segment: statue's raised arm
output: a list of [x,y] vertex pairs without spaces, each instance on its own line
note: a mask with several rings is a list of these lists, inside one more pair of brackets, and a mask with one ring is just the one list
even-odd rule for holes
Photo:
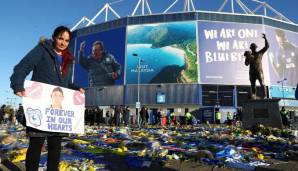
[[265,43],[265,47],[264,45],[263,49],[262,49],[258,52],[264,54],[268,49],[269,48],[269,44],[265,34],[263,32],[262,37],[263,39],[264,37]]

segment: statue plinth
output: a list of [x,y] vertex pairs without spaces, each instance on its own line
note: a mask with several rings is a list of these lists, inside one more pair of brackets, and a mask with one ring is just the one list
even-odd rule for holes
[[283,127],[279,109],[279,100],[281,99],[259,99],[255,100],[249,100],[244,102],[243,105],[242,120],[242,124],[244,129],[249,129],[257,125],[261,124],[265,126],[269,126],[277,128],[281,128]]

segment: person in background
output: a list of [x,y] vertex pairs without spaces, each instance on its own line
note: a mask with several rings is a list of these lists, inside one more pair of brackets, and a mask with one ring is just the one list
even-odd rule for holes
[[228,125],[232,125],[233,119],[234,118],[232,113],[228,111],[227,114],[227,123]]
[[129,119],[130,119],[129,123],[130,125],[134,125],[136,123],[135,119],[135,117],[136,119],[135,114],[132,114],[134,113],[130,111],[130,108],[129,111]]
[[[72,83],[71,76],[72,78],[72,67],[73,57],[68,48],[71,37],[71,31],[67,27],[59,26],[54,31],[52,35],[52,39],[47,40],[43,39],[14,67],[13,72],[10,78],[11,83],[10,85],[16,95],[22,97],[26,96],[26,92],[24,86],[25,79],[30,72],[33,71],[31,80],[67,88],[78,90],[82,93],[84,93],[84,89],[79,87]],[[61,141],[62,137],[67,135],[61,133],[41,131],[27,126],[26,132],[29,137],[29,146],[26,155],[26,160],[25,162],[26,170],[37,171],[39,167],[39,163],[41,152],[45,139],[47,139],[48,149],[47,170],[54,171],[58,171],[61,149]]]
[[288,118],[289,116],[288,117],[289,113],[288,110],[286,110],[284,106],[283,106],[280,112],[282,120],[282,122],[285,127],[289,126]]
[[10,118],[11,125],[17,125],[16,115],[14,110],[12,108],[11,111],[12,115],[11,113],[11,120]]
[[147,112],[145,107],[143,106],[140,111],[140,120],[141,118],[140,123],[140,127],[145,126],[146,126],[146,114]]
[[176,117],[173,109],[172,112],[170,114],[170,122],[171,126],[172,124],[176,125]]
[[191,125],[192,118],[192,114],[187,110],[185,116],[186,125]]
[[111,111],[107,110],[105,116],[105,122],[106,126],[109,125],[110,117],[110,112]]
[[124,115],[124,123],[127,127],[129,124],[130,112],[130,108],[127,106],[124,111],[123,113]]
[[234,121],[238,121],[239,120],[239,116],[236,111],[235,113],[234,111],[233,115],[233,119]]
[[18,122],[24,126],[26,126],[26,120],[24,110],[22,104],[19,104],[19,107],[16,114],[16,118]]
[[109,124],[111,127],[114,123],[114,119],[115,113],[114,107],[111,107],[110,113]]
[[115,106],[114,112],[115,110],[114,114],[115,120],[115,124],[116,126],[120,126],[121,122],[120,124],[121,109],[120,106]]
[[6,105],[2,105],[0,111],[0,125],[4,120],[5,109]]
[[84,115],[85,124],[86,126],[89,120],[87,119],[89,119],[88,116],[88,108],[85,108]]
[[221,122],[221,112],[218,110],[216,110],[215,113],[215,122],[216,124],[220,124]]
[[4,123],[6,124],[10,123],[9,122],[10,115],[8,111],[7,110],[10,110],[8,109],[5,111],[4,112],[4,117],[3,115]]
[[149,114],[147,106],[145,109],[145,124],[147,125],[149,122]]
[[120,107],[119,105],[119,110],[120,114],[119,117],[119,121],[120,127],[124,122],[124,106],[122,105]]
[[96,108],[91,108],[90,111],[89,115],[90,119],[90,125],[93,126],[94,126],[96,117]]
[[152,109],[153,121],[154,119],[153,125],[157,125],[158,117],[157,115],[158,109],[154,109],[153,111]]
[[96,107],[96,125],[99,126],[102,120],[102,117],[103,113],[102,109],[101,109],[98,107]]
[[157,118],[156,123],[157,125],[161,125],[161,120],[162,116],[161,109],[158,109],[157,114]]

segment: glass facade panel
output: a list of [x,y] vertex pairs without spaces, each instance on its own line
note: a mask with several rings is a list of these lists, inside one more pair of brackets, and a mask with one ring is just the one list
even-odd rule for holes
[[213,106],[217,105],[224,106],[233,106],[233,91],[234,87],[233,86],[229,86],[219,85],[218,86],[214,85],[202,85],[202,96],[203,106]]
[[[250,86],[237,86],[237,96],[238,106],[242,106],[243,102],[250,100]],[[261,93],[262,91],[260,87],[258,85],[257,87],[257,96],[261,96],[262,95]]]

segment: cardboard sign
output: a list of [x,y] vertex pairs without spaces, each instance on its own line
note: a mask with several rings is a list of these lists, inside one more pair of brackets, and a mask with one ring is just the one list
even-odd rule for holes
[[54,132],[69,133],[77,133],[81,134],[84,133],[84,120],[85,100],[85,96],[78,91],[76,91],[62,87],[56,86],[38,82],[25,80],[25,85],[26,97],[23,97],[23,104],[26,120],[26,125],[33,128],[44,131]]

